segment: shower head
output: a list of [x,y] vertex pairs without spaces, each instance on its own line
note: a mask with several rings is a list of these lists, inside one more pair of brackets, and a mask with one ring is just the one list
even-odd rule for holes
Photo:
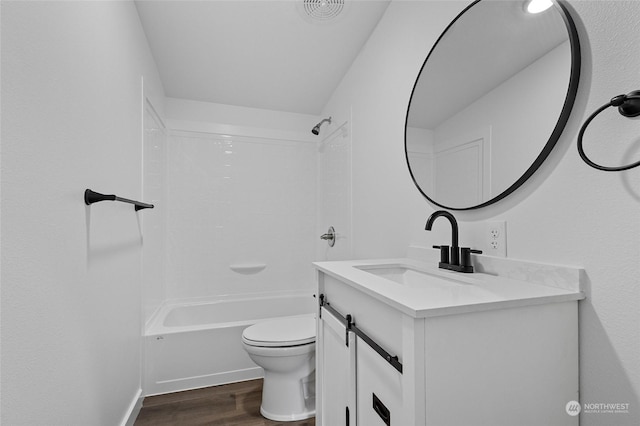
[[324,122],[329,122],[327,123],[331,124],[331,117],[328,117],[330,118],[324,119],[315,126],[313,127],[312,132],[315,135],[319,135],[320,127]]

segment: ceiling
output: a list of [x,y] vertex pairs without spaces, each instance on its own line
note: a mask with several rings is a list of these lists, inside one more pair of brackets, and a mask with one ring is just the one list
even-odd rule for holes
[[316,21],[306,15],[301,6],[304,0],[263,0],[257,1],[235,0],[175,1],[157,0],[137,0],[136,6],[153,55],[157,64],[166,95],[170,97],[265,109],[319,115],[387,8],[390,0],[347,1],[342,11],[334,20]]

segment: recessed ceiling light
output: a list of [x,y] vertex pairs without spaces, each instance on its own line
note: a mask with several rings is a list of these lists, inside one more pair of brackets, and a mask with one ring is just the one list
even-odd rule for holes
[[525,9],[528,13],[535,14],[540,13],[550,8],[553,4],[552,0],[528,0],[525,5]]

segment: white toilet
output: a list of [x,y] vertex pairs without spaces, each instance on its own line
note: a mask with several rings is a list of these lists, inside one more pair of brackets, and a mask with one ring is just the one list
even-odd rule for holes
[[315,346],[316,328],[314,315],[261,321],[245,329],[242,336],[243,345],[252,360],[264,370],[263,392],[260,412],[266,418],[277,421],[292,421],[305,419],[315,416]]

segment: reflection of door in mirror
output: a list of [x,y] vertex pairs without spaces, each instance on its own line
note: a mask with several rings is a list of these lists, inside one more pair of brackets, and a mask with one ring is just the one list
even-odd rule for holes
[[459,137],[455,139],[440,143],[434,146],[433,183],[434,187],[433,192],[435,198],[445,205],[476,205],[491,197],[490,157],[491,153],[491,139],[490,126],[485,129]]

